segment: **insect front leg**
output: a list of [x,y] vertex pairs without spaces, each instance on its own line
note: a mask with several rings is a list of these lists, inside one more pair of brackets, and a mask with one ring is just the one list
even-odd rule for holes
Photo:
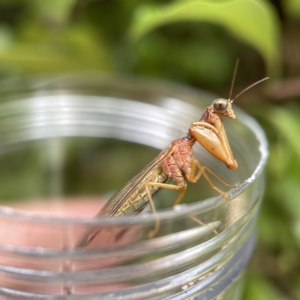
[[152,237],[156,236],[159,231],[160,225],[160,221],[157,217],[155,206],[152,197],[149,187],[152,186],[152,187],[156,187],[174,190],[180,190],[180,193],[177,199],[174,204],[175,205],[179,203],[183,197],[186,191],[186,185],[184,186],[169,184],[154,182],[148,182],[146,183],[145,184],[145,188],[147,193],[148,199],[151,209],[154,214],[156,218],[156,223],[154,229],[149,232],[148,235],[149,238],[154,238]]
[[[207,172],[214,176],[217,179],[224,185],[227,186],[234,188],[236,186],[227,183],[211,170],[206,166],[203,166],[198,160],[194,159],[192,162],[191,167],[191,171],[188,175],[187,177],[190,182],[195,183],[199,180],[202,174],[206,180],[211,188],[212,188],[221,194],[227,201],[229,198],[228,194],[224,192],[215,186],[210,179],[207,174]],[[198,167],[198,172],[196,175],[196,171]]]

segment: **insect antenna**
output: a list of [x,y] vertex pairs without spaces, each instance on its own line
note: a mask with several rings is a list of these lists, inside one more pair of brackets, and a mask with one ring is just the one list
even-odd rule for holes
[[235,100],[245,92],[253,87],[266,80],[270,78],[268,77],[266,77],[252,84],[243,90],[237,95],[232,99],[231,98],[231,102],[233,102]]
[[254,83],[243,90],[233,98],[231,98],[232,96],[233,88],[235,81],[237,71],[239,63],[239,59],[237,59],[235,65],[234,71],[232,79],[230,91],[228,99],[231,103],[235,100],[245,92],[258,84],[268,79],[270,78],[268,77],[266,77]]
[[232,79],[230,91],[229,95],[228,100],[232,102],[234,100],[231,100],[232,93],[234,84],[237,71],[239,63],[239,59],[237,59],[235,65],[234,71]]

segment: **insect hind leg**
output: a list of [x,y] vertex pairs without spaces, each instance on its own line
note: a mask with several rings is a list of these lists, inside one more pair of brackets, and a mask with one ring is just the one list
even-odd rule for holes
[[152,187],[156,186],[156,187],[169,189],[176,190],[181,190],[179,195],[177,199],[174,203],[174,205],[176,205],[180,202],[184,195],[186,191],[186,186],[175,185],[171,184],[162,183],[154,182],[147,182],[149,183],[145,183],[145,187],[147,194],[149,203],[152,211],[156,218],[156,223],[154,229],[149,232],[148,235],[149,238],[154,238],[152,237],[156,236],[159,231],[160,227],[160,221],[157,216],[156,211],[156,210],[149,187],[152,186]]

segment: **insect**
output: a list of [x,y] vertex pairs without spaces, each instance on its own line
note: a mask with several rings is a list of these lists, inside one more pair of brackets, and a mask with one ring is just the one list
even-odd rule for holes
[[[191,124],[187,136],[173,141],[169,146],[165,149],[149,164],[110,199],[96,216],[105,218],[123,216],[127,216],[139,213],[149,203],[153,213],[157,213],[152,198],[161,188],[179,191],[179,195],[173,205],[179,204],[186,192],[187,186],[187,182],[196,183],[202,175],[211,187],[227,199],[229,198],[228,194],[214,185],[208,175],[213,176],[226,186],[235,187],[227,183],[211,170],[207,166],[203,165],[194,157],[192,149],[193,145],[198,142],[208,151],[227,166],[230,170],[236,170],[238,165],[234,157],[228,141],[222,116],[227,117],[232,119],[236,119],[232,106],[233,101],[249,89],[267,79],[268,77],[262,79],[258,81],[246,88],[236,96],[231,98],[237,69],[239,61],[237,59],[233,75],[230,92],[228,99],[215,99],[212,104],[206,108],[200,120]],[[85,235],[77,245],[77,247],[83,247],[89,244],[99,231],[95,232],[90,232]],[[159,221],[157,220],[155,228],[149,233],[149,237],[155,236],[159,229]],[[169,179],[173,180],[175,184],[166,183]]]

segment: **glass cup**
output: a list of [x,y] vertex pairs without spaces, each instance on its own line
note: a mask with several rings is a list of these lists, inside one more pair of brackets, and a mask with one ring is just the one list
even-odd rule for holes
[[[173,140],[186,135],[190,124],[200,119],[204,109],[217,97],[207,93],[180,86],[146,80],[109,77],[96,73],[88,73],[8,82],[1,83],[0,128],[0,201],[0,297],[7,299],[213,299],[239,299],[242,286],[242,275],[254,249],[256,220],[262,196],[264,184],[263,171],[268,154],[266,137],[257,122],[234,105],[237,120],[225,120],[228,138],[239,167],[236,171],[230,170],[199,145],[195,145],[194,153],[201,163],[207,166],[228,183],[236,185],[233,190],[220,186],[231,198],[226,200],[209,187],[203,177],[195,184],[188,183],[187,192],[180,205],[172,206],[179,192],[163,190],[155,198],[155,206],[158,211],[155,215],[149,209],[129,217],[107,218],[94,218],[106,200],[136,174]],[[90,231],[98,233],[88,247],[75,247],[81,238]],[[158,218],[160,223],[159,231],[155,237],[149,239],[148,234],[155,226]]]

